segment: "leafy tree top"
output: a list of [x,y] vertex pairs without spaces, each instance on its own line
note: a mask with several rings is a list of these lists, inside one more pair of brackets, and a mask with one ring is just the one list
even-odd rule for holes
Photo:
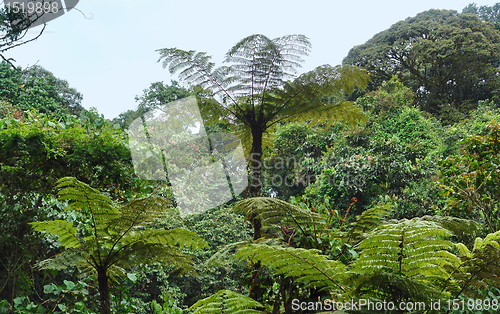
[[432,113],[444,114],[443,119],[456,120],[460,112],[463,113],[479,100],[491,98],[497,82],[496,77],[498,64],[500,59],[500,34],[491,23],[484,23],[476,16],[469,14],[460,14],[455,11],[439,10],[430,10],[396,23],[388,29],[377,34],[365,43],[354,47],[349,52],[343,63],[360,66],[374,73],[375,86],[397,74],[405,85],[409,86],[416,94],[420,105],[423,109]]
[[500,29],[500,3],[496,3],[491,6],[484,5],[478,7],[476,3],[471,3],[462,10],[462,13],[471,13],[477,15],[480,19],[484,21],[493,23],[498,31]]

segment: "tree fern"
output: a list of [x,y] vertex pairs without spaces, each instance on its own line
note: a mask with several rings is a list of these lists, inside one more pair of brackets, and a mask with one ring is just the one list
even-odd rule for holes
[[401,273],[409,277],[416,277],[425,276],[425,278],[443,277],[447,274],[440,266],[451,263],[458,263],[458,258],[446,250],[452,248],[452,243],[444,238],[453,236],[451,232],[435,223],[416,218],[411,220],[403,220],[396,223],[383,225],[372,231],[364,240],[359,243],[358,248],[362,249],[360,257],[353,265],[353,269],[357,272],[361,273],[365,273],[377,270],[383,268],[391,269]]
[[216,68],[210,57],[205,52],[185,51],[175,48],[167,48],[158,50],[164,68],[168,68],[171,73],[178,72],[180,79],[192,84],[198,84],[212,91],[219,97],[218,105],[221,109],[211,108],[224,115],[217,118],[215,114],[204,114],[219,121],[221,117],[237,126],[239,133],[243,135],[243,144],[249,154],[252,180],[249,191],[249,196],[259,196],[262,185],[261,167],[263,140],[266,133],[279,122],[297,119],[305,119],[313,123],[337,120],[348,122],[354,122],[362,118],[362,112],[350,102],[332,103],[325,98],[340,99],[342,95],[350,94],[356,87],[365,88],[369,79],[368,73],[355,67],[343,66],[333,67],[325,65],[298,77],[296,68],[300,67],[311,46],[307,37],[303,35],[289,35],[272,39],[262,35],[252,35],[243,39],[228,51],[225,61],[227,65]]
[[[453,246],[446,238],[454,235],[449,231],[436,223],[417,218],[410,220],[404,220],[380,226],[367,234],[365,239],[360,242],[357,247],[362,250],[359,257],[352,265],[352,272],[357,280],[357,293],[365,293],[369,295],[376,290],[388,297],[401,297],[407,299],[416,298],[421,299],[425,294],[429,298],[435,297],[439,291],[433,283],[438,283],[447,279],[449,275],[445,268],[449,265],[458,265],[460,261],[457,257],[448,251]],[[374,287],[374,291],[367,291],[364,287]],[[401,290],[402,294],[394,293]]]
[[189,309],[193,310],[193,314],[240,314],[265,313],[259,309],[263,309],[263,306],[258,302],[250,298],[234,292],[226,290],[221,290],[207,298],[198,301]]
[[247,217],[251,217],[255,220],[259,221],[264,229],[271,229],[278,230],[282,227],[293,227],[301,230],[303,234],[308,235],[308,228],[311,226],[325,227],[327,225],[322,216],[311,211],[303,209],[297,206],[278,199],[266,197],[255,197],[239,201],[233,208],[237,211],[246,213]]
[[171,209],[170,204],[166,199],[154,195],[134,200],[117,210],[111,200],[86,184],[79,181],[74,178],[62,178],[58,183],[60,199],[70,201],[65,210],[79,210],[88,215],[91,219],[90,235],[79,236],[76,228],[70,222],[58,220],[32,223],[35,230],[42,231],[56,236],[61,246],[67,249],[53,258],[38,263],[41,268],[54,269],[65,269],[71,267],[76,267],[84,273],[97,275],[99,289],[101,300],[101,313],[110,313],[109,288],[109,280],[124,276],[126,267],[136,264],[158,262],[173,268],[177,268],[183,271],[189,271],[193,269],[193,263],[189,256],[181,250],[185,248],[200,249],[208,244],[193,232],[181,229],[163,230],[148,229],[147,225],[163,216],[164,212]]
[[304,284],[304,287],[311,288],[316,288],[329,291],[332,293],[347,293],[347,289],[342,285],[342,281],[346,278],[347,272],[347,268],[341,262],[327,259],[325,255],[319,255],[317,250],[310,250],[298,248],[272,246],[260,244],[249,244],[239,249],[235,256],[241,259],[249,259],[254,262],[260,261],[261,264],[270,268],[278,275],[283,275],[294,278],[297,283]]

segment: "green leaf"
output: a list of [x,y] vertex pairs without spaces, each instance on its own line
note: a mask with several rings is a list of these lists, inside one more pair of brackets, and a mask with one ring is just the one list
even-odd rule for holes
[[74,282],[66,280],[63,281],[67,288],[67,290],[73,290],[76,286]]
[[135,274],[131,273],[127,273],[127,278],[131,281],[135,283],[137,280],[137,276]]

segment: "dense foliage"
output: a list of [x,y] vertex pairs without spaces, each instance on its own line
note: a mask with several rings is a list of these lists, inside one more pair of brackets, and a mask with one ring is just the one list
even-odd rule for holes
[[[497,101],[500,34],[495,28],[499,3],[491,7],[470,4],[461,15],[454,11],[429,10],[399,23],[350,51],[343,66],[322,66],[301,75],[294,73],[311,46],[303,34],[272,38],[253,34],[237,43],[226,55],[227,66],[216,68],[206,54],[172,48],[159,50],[163,64],[191,86],[154,82],[136,100],[138,105],[110,122],[95,110],[81,108],[82,94],[40,66],[16,70],[6,63],[0,64],[0,313],[176,313],[339,313],[339,304],[366,302],[393,304],[382,313],[410,313],[411,309],[398,309],[400,302],[424,302],[426,313],[494,313],[500,305],[500,189],[500,108]],[[134,171],[131,122],[150,132],[161,124],[146,124],[146,118],[169,103],[196,99],[208,139],[215,133],[232,133],[242,138],[247,160],[250,189],[228,202],[194,215],[184,215],[171,182],[141,179]],[[179,168],[191,169],[215,162],[217,155],[198,159],[204,149],[189,141],[192,125],[165,125],[182,130],[163,139],[178,145],[162,153],[165,172],[168,159],[180,159]],[[206,193],[220,188],[215,184],[205,183],[202,189],[193,189],[193,182],[186,180],[177,184],[192,203],[210,204]],[[366,307],[346,312],[373,313]],[[366,69],[373,79],[367,92],[362,90],[369,82]],[[441,309],[429,309],[430,303],[440,303]]]
[[396,75],[417,95],[417,103],[421,109],[433,113],[449,123],[456,122],[464,117],[471,108],[475,108],[477,101],[494,97],[498,82],[496,74],[500,55],[500,34],[491,23],[482,22],[477,16],[470,14],[460,14],[455,11],[437,10],[429,10],[395,24],[388,29],[377,34],[364,44],[352,48],[343,62],[365,68],[374,73],[374,87]]

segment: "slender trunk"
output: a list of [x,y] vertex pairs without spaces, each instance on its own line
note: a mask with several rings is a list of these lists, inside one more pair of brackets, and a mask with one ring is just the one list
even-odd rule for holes
[[110,292],[109,288],[107,270],[104,268],[100,268],[97,270],[98,276],[98,282],[100,298],[100,310],[101,314],[111,314],[110,305]]
[[284,279],[283,288],[283,297],[284,309],[286,314],[290,314],[294,312],[292,306],[292,294],[293,286],[290,278],[288,277]]
[[[250,158],[250,179],[251,181],[248,187],[248,197],[257,197],[262,195],[262,154],[263,156],[262,147],[262,140],[263,132],[259,130],[252,133],[253,140],[252,141],[252,148]],[[261,220],[252,215],[253,216],[249,217],[254,231],[253,239],[256,240],[262,237]]]
[[[262,142],[263,132],[259,130],[252,131],[252,148],[250,158],[250,183],[247,190],[248,192],[247,197],[257,197],[262,195]],[[257,261],[252,267],[252,282],[253,284],[249,292],[249,296],[258,301],[262,301],[264,292],[258,283],[258,278],[261,265],[260,261]],[[256,240],[262,237],[262,223],[260,218],[257,218],[255,214],[252,214],[249,218],[254,231],[253,240]]]
[[259,131],[254,131],[256,132],[252,132],[252,146],[250,158],[250,177],[251,181],[249,187],[249,197],[255,197],[261,195],[262,183],[262,154],[263,156],[262,147],[262,142],[263,132]]

